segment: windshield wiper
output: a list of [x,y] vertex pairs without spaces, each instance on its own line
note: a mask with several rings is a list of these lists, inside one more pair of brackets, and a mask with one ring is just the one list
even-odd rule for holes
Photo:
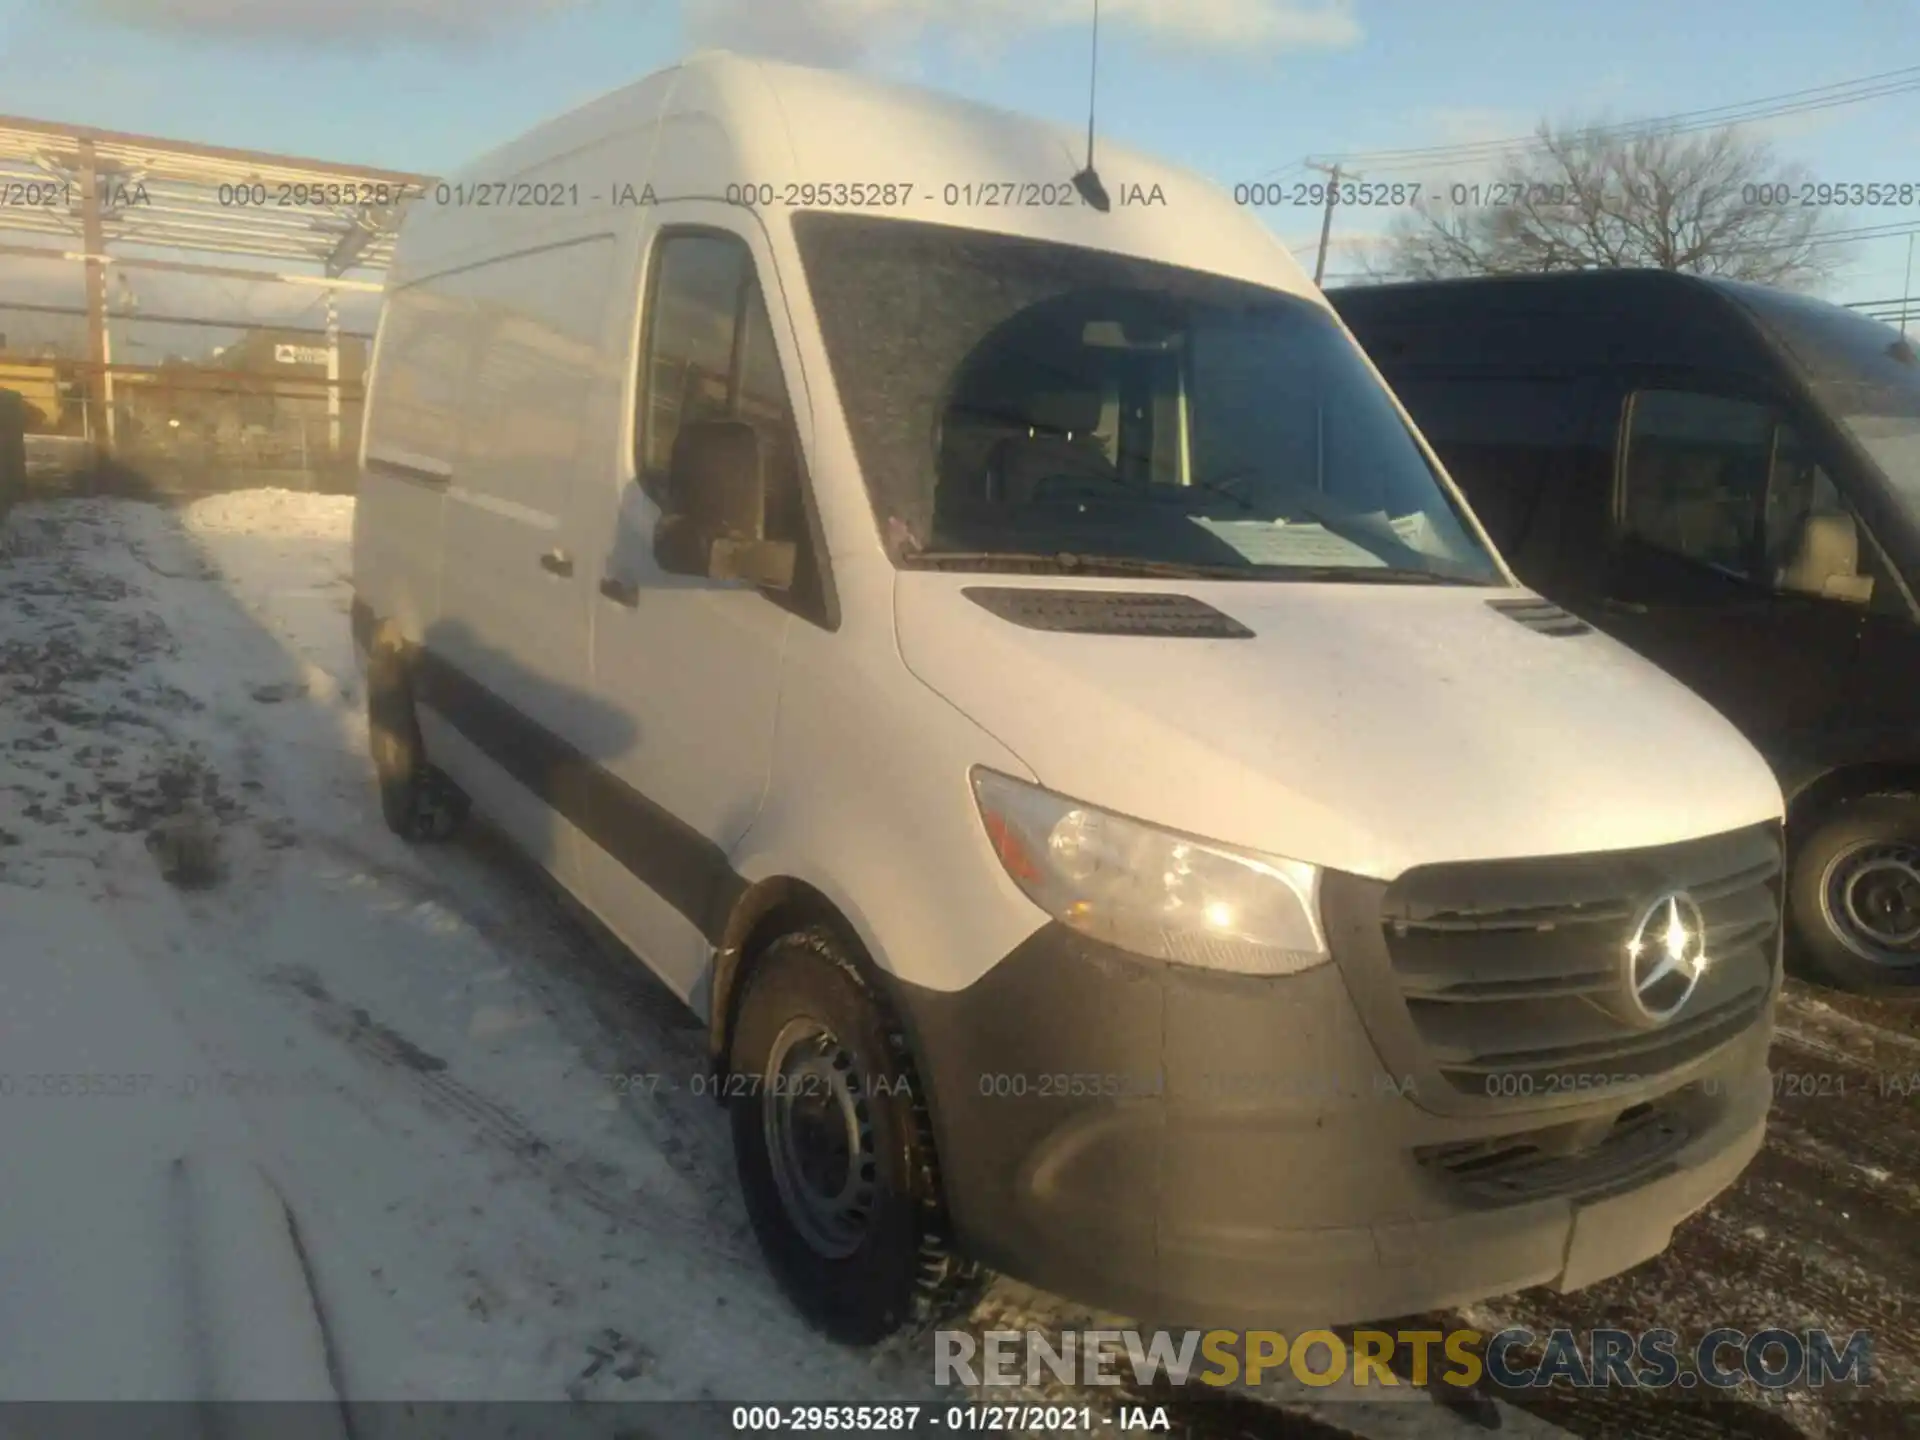
[[1259,578],[1259,567],[1157,560],[1130,556],[1092,555],[1066,551],[1049,553],[992,551],[924,550],[908,552],[904,557],[909,563],[934,568],[972,568],[1023,567],[1067,574],[1169,578]]

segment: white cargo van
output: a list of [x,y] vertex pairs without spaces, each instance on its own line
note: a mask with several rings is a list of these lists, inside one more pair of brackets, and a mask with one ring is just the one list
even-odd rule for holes
[[1312,284],[1264,227],[1198,178],[1116,148],[1099,155],[1104,207],[1070,182],[1084,159],[1064,129],[846,76],[708,54],[603,98],[516,141],[416,203],[401,236],[373,364],[356,529],[356,619],[387,819],[409,837],[444,835],[470,804],[547,868],[706,1020],[754,1227],[793,1302],[835,1337],[879,1338],[981,1265],[1146,1321],[1287,1326],[1397,1316],[1542,1283],[1575,1288],[1643,1261],[1742,1170],[1763,1140],[1780,935],[1781,794],[1765,762],[1683,686],[1517,585],[1424,442]]

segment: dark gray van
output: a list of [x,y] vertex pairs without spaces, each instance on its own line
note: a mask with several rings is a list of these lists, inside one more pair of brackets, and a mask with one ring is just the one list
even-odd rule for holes
[[1439,452],[1523,581],[1665,667],[1733,719],[1774,765],[1790,804],[1791,912],[1798,959],[1817,979],[1862,992],[1920,995],[1920,483],[1920,356],[1896,330],[1835,305],[1755,285],[1641,269],[1364,286],[1328,294]]

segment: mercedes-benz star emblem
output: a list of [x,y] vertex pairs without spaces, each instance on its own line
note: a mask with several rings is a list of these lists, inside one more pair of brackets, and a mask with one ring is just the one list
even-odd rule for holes
[[1629,933],[1622,975],[1626,1017],[1642,1025],[1659,1025],[1672,1019],[1689,1002],[1709,962],[1705,950],[1705,922],[1700,908],[1690,895],[1679,891],[1663,894],[1642,909]]

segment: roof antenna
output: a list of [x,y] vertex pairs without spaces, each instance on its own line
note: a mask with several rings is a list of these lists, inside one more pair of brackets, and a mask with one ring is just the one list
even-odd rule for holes
[[1099,0],[1093,0],[1092,49],[1089,84],[1089,110],[1087,156],[1085,168],[1073,177],[1073,184],[1085,203],[1103,213],[1110,211],[1112,202],[1094,167],[1095,117],[1095,103],[1097,87]]

